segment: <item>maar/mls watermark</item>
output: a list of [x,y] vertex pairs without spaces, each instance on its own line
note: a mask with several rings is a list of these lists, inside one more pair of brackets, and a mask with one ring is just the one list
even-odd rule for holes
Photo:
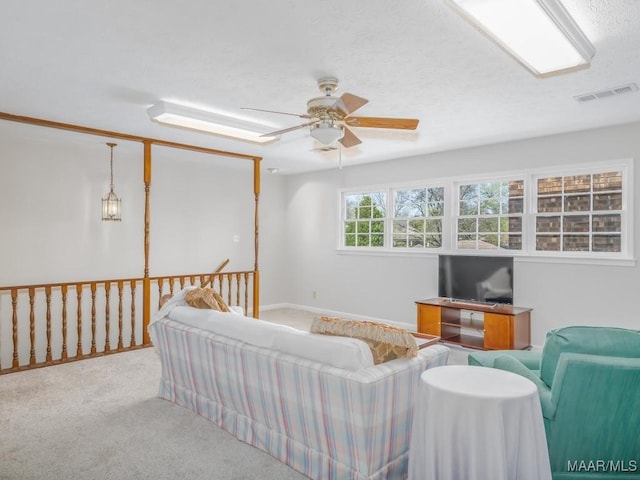
[[607,472],[630,473],[638,471],[638,462],[635,460],[623,461],[625,460],[599,460],[567,460],[567,472],[598,472],[605,473]]

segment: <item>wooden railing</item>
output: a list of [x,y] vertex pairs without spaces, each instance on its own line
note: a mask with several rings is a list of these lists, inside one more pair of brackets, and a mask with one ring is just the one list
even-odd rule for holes
[[157,277],[150,277],[150,281],[158,285],[155,292],[156,302],[156,309],[160,307],[160,299],[163,295],[168,294],[172,295],[186,286],[211,286],[220,293],[228,305],[238,306],[242,307],[245,313],[251,313],[253,309],[253,305],[249,302],[252,300],[250,293],[252,289],[252,283],[255,273],[254,271],[241,271],[237,272],[194,274]]
[[[229,305],[240,306],[248,314],[258,310],[253,307],[253,292],[257,271],[241,271],[237,272],[194,274],[72,282],[0,287],[0,374],[14,372],[146,347],[150,345],[146,332],[148,319],[160,308],[160,298],[167,294],[172,295],[186,286],[213,286],[226,300]],[[147,296],[143,287],[146,280],[151,286]],[[149,311],[149,315],[143,315],[144,310]]]

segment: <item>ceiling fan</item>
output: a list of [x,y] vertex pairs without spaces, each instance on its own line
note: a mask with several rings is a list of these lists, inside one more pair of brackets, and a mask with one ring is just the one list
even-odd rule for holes
[[261,136],[275,136],[303,128],[309,127],[311,136],[324,145],[330,145],[338,140],[345,148],[353,147],[363,142],[347,127],[415,130],[419,122],[419,119],[351,116],[353,112],[367,104],[368,100],[346,92],[339,97],[331,95],[338,89],[338,80],[334,77],[323,77],[318,80],[318,87],[324,95],[307,101],[307,114],[297,114],[253,108],[244,108],[249,110],[296,116],[310,121],[299,125],[272,132],[266,133]]

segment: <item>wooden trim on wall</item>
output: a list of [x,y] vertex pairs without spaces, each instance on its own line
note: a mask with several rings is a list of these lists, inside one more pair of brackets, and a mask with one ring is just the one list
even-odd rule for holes
[[233,152],[168,141],[160,139],[156,139],[112,131],[93,128],[30,117],[15,115],[3,112],[0,112],[0,119],[40,126],[65,130],[73,131],[86,134],[95,135],[143,143],[148,142],[152,144],[216,155],[249,160],[261,160],[261,157]]
[[259,318],[259,247],[259,202],[261,178],[260,175],[260,159],[256,158],[254,161],[254,168],[253,172],[254,182],[254,194],[255,198],[254,217],[254,267],[255,273],[253,283],[253,318]]
[[151,145],[151,141],[144,141],[144,159],[143,157],[144,166],[143,170],[145,194],[144,221],[144,269],[143,292],[143,344],[147,345],[151,342],[147,328],[150,322],[151,308],[151,288],[149,276],[149,262],[150,240],[150,194],[152,166]]

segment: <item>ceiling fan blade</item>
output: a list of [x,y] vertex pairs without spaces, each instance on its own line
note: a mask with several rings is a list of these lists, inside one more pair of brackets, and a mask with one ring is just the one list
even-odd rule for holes
[[279,135],[303,128],[309,126],[313,125],[318,122],[318,120],[314,120],[314,121],[291,127],[280,130],[267,133],[260,135],[262,137],[276,136]]
[[349,117],[344,119],[345,123],[346,124],[351,127],[364,127],[379,128],[396,129],[415,130],[419,122],[419,119],[397,118],[371,117]]
[[248,110],[264,112],[271,113],[286,115],[295,116],[301,118],[314,118],[309,115],[305,114],[299,114],[283,112],[270,110],[253,108],[247,107],[241,107],[241,109]]
[[328,109],[330,111],[334,111],[338,113],[343,117],[352,113],[363,106],[368,103],[368,100],[349,93],[344,93],[333,106]]
[[344,129],[344,135],[339,141],[345,148],[349,148],[362,143],[352,131],[345,126]]

